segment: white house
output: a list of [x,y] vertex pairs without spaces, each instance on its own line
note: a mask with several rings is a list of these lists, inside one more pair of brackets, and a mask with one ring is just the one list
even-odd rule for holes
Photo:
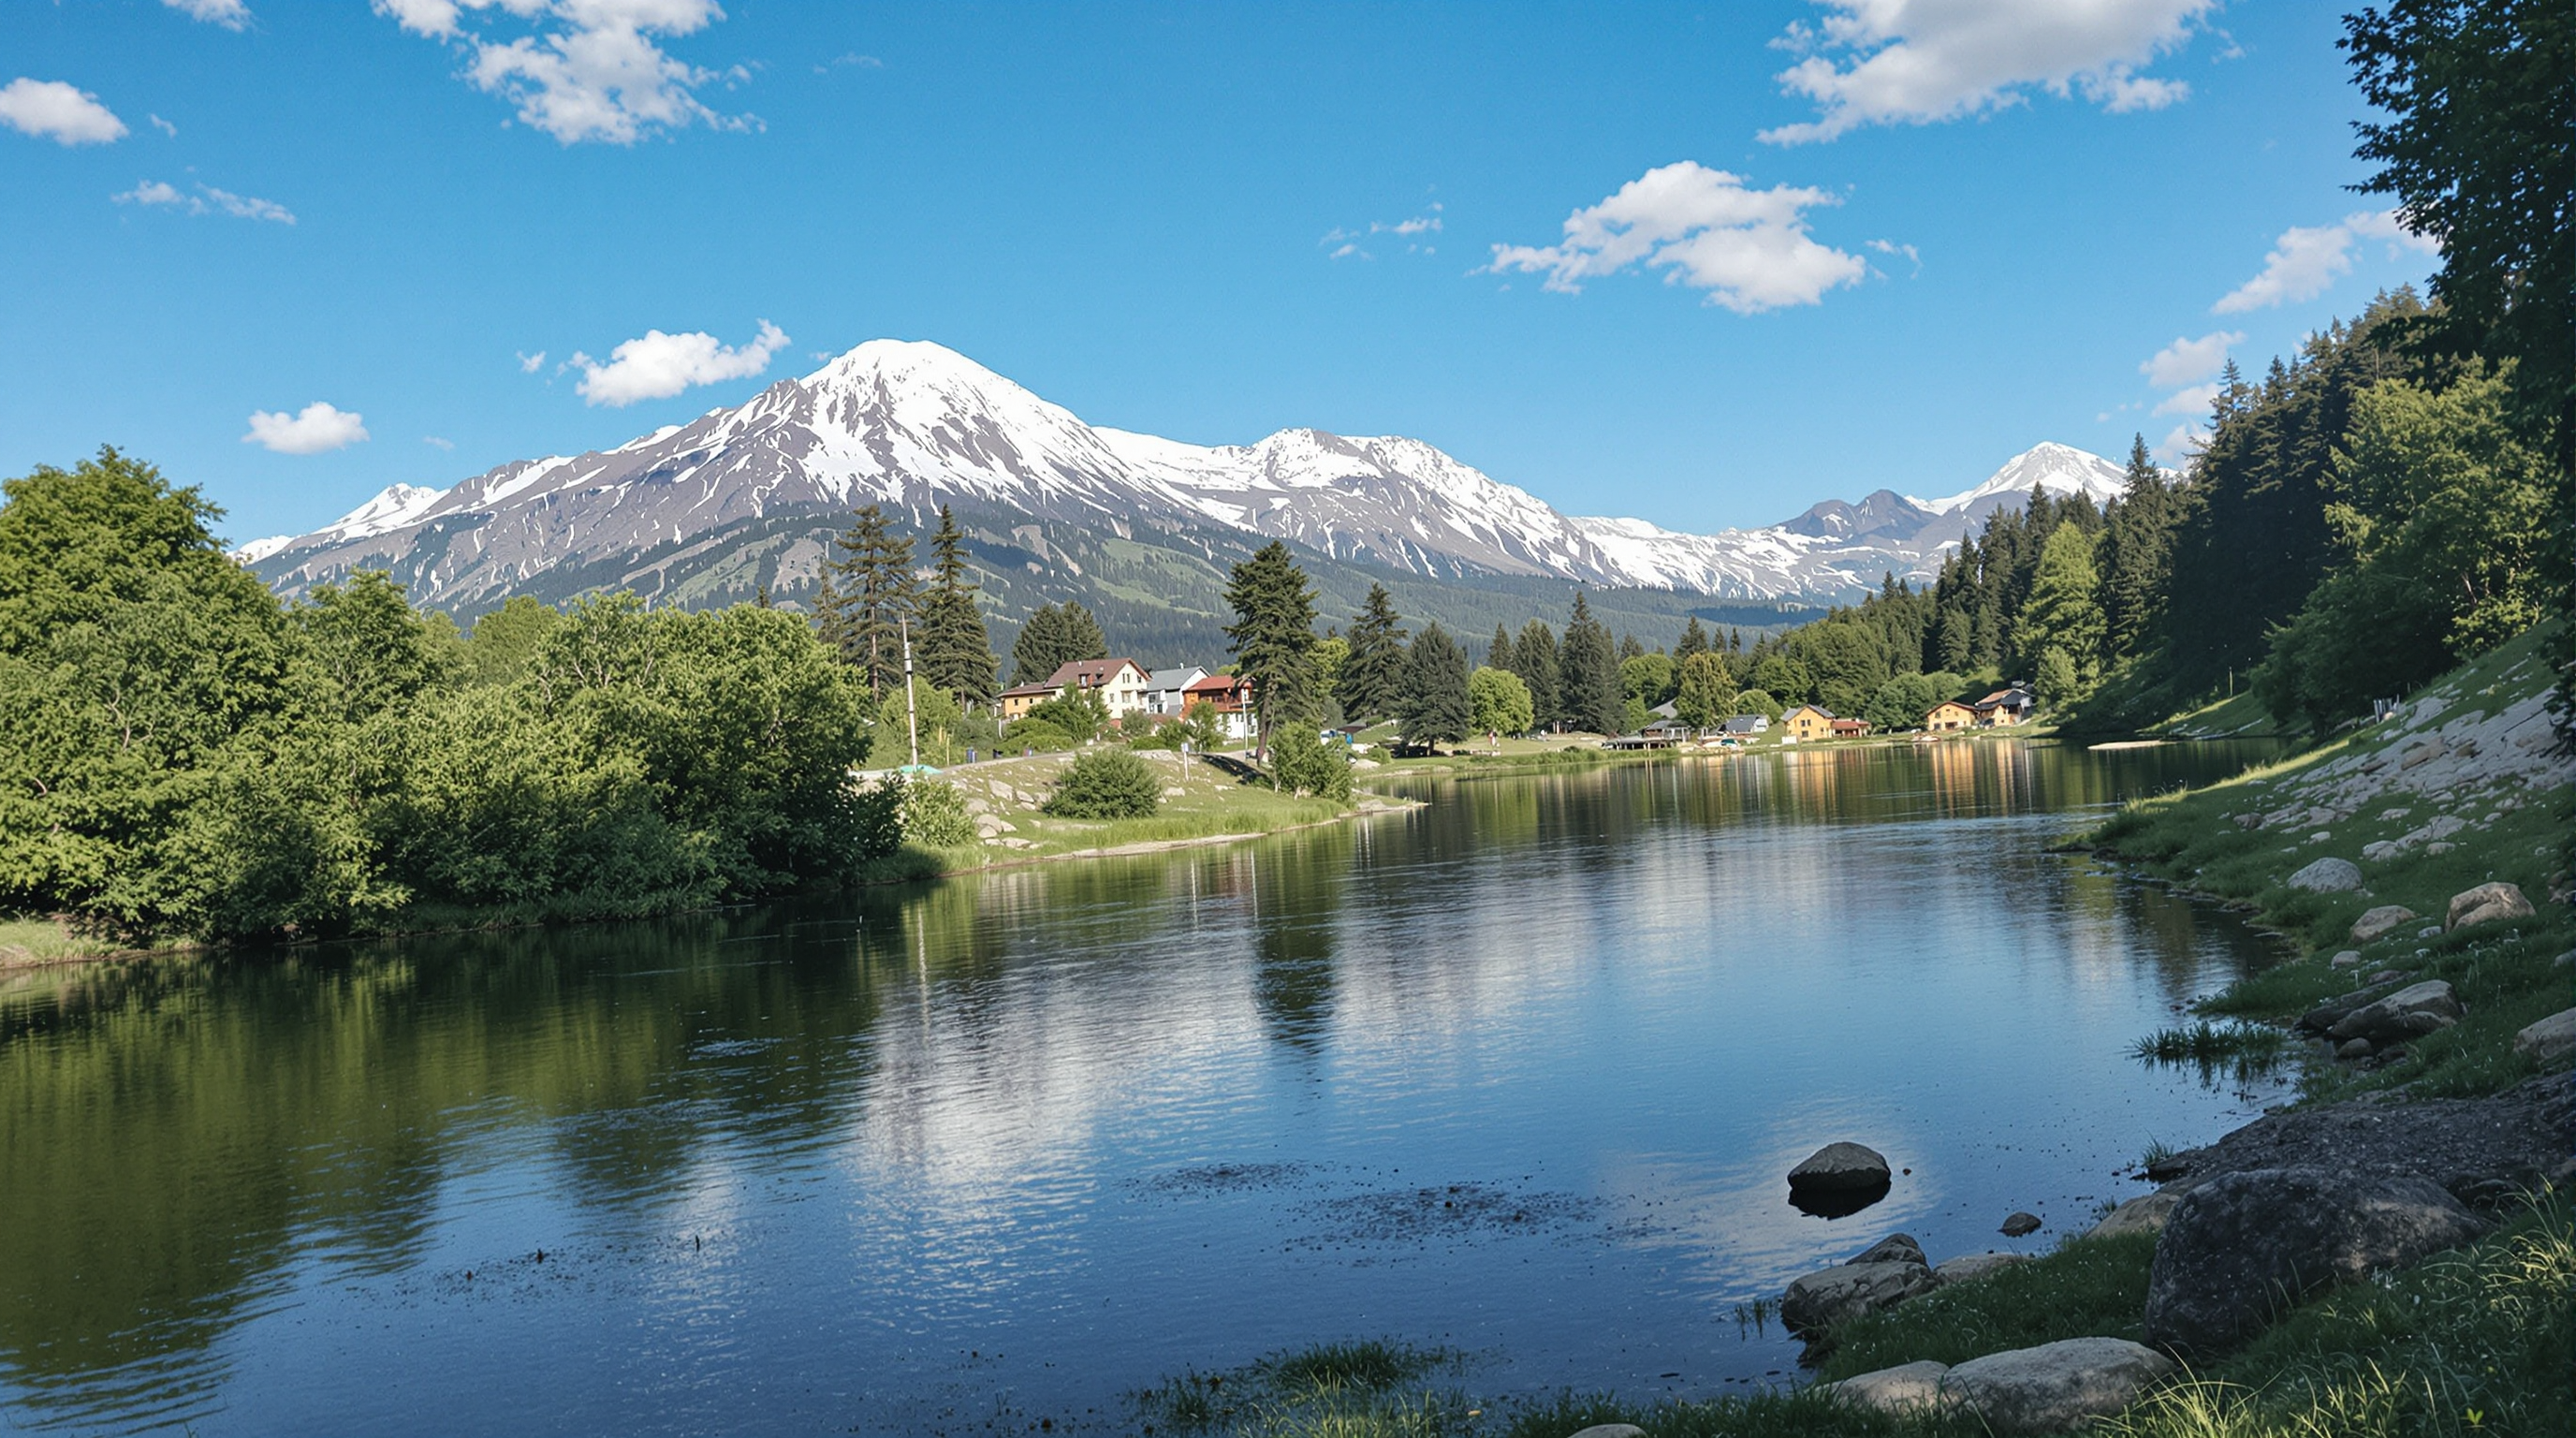
[[1059,667],[1045,682],[1049,688],[1060,691],[1069,687],[1083,695],[1097,695],[1111,719],[1120,719],[1144,710],[1148,673],[1132,659],[1112,658],[1069,662]]
[[1187,691],[1190,685],[1207,676],[1207,671],[1195,664],[1156,670],[1148,675],[1144,693],[1144,706],[1147,712],[1158,715],[1178,716],[1183,710]]

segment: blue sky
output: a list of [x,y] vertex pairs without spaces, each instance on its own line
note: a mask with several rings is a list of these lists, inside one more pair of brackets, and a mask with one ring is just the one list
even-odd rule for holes
[[2041,439],[2122,455],[2132,432],[2172,436],[2222,352],[2254,370],[2379,287],[2421,280],[2434,259],[2360,194],[2333,7],[2174,0],[1841,0],[1700,7],[878,5],[725,0],[30,0],[0,9],[0,474],[71,461],[112,442],[223,503],[233,538],[316,528],[391,482],[444,485],[507,460],[607,446],[724,404],[871,337],[939,340],[1095,422],[1217,444],[1294,426],[1419,436],[1569,512],[1630,514],[1691,531],[1779,520],[1826,496],[1958,491]]

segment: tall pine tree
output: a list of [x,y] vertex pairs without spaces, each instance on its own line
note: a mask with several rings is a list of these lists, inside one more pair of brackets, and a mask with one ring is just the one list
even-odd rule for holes
[[1390,714],[1403,664],[1405,631],[1384,585],[1373,584],[1360,611],[1353,615],[1348,641],[1350,649],[1338,675],[1337,694],[1348,722],[1371,725]]
[[1460,742],[1470,731],[1472,715],[1468,665],[1463,649],[1435,622],[1426,625],[1408,649],[1395,718],[1408,745],[1431,745]]
[[1320,708],[1313,655],[1314,592],[1282,542],[1273,540],[1232,570],[1224,598],[1237,617],[1225,630],[1237,662],[1237,674],[1248,683],[1258,720],[1260,748],[1266,753],[1272,732],[1280,725],[1312,723]]
[[1061,605],[1040,605],[1023,625],[1013,645],[1013,686],[1045,683],[1064,663],[1109,657],[1106,642],[1097,620],[1077,601],[1067,600]]
[[817,602],[819,632],[845,663],[860,669],[873,695],[881,698],[887,690],[900,687],[903,679],[901,629],[918,614],[919,584],[911,569],[913,539],[896,535],[879,505],[870,503],[855,511],[853,525],[835,540],[842,557],[827,562]]
[[932,537],[933,579],[922,604],[922,616],[916,649],[919,672],[934,686],[949,691],[966,704],[989,704],[994,697],[997,665],[964,552],[964,537],[946,504],[939,508],[939,525]]
[[1560,652],[1561,686],[1559,700],[1564,719],[1576,728],[1602,734],[1622,733],[1625,699],[1616,650],[1607,630],[1591,615],[1585,595],[1578,588]]
[[1564,719],[1561,704],[1561,670],[1556,635],[1542,619],[1531,619],[1525,623],[1515,644],[1513,661],[1509,668],[1530,689],[1534,714],[1534,729],[1552,730]]
[[1709,638],[1696,615],[1688,617],[1683,633],[1671,652],[1677,671],[1694,655],[1710,651]]

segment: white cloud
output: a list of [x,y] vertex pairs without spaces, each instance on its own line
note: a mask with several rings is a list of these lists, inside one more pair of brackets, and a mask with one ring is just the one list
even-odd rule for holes
[[523,373],[534,374],[542,368],[547,357],[547,351],[541,349],[532,354],[513,351]]
[[835,69],[846,67],[865,69],[885,69],[884,61],[878,57],[849,51],[829,61],[814,65],[813,69],[815,74],[826,74]]
[[[744,65],[720,73],[692,66],[668,54],[653,37],[690,35],[725,17],[714,0],[372,0],[373,7],[407,32],[457,44],[468,54],[465,77],[478,88],[514,102],[518,119],[568,145],[589,140],[628,145],[659,131],[701,124],[723,129],[758,129],[756,117],[721,115],[696,98],[695,89],[723,79],[737,84],[751,75]],[[531,33],[505,39],[467,29],[467,14],[496,10],[531,28]]]
[[2210,413],[2219,389],[2215,382],[2206,382],[2192,385],[2169,395],[2153,407],[2151,413],[2158,416],[2177,415],[2206,415]]
[[112,142],[128,134],[127,126],[93,95],[61,81],[40,81],[21,76],[0,89],[0,122],[28,135],[53,139],[66,146]]
[[2354,246],[2364,239],[2389,240],[2392,257],[2403,249],[2429,254],[2440,252],[2438,240],[2405,229],[2392,211],[2357,212],[2330,226],[2288,228],[2275,242],[2260,273],[2219,300],[2212,308],[2214,313],[2237,313],[2310,299],[2322,293],[2352,268]]
[[452,452],[455,447],[454,441],[438,436],[423,436],[421,442],[426,445],[433,447],[443,452]]
[[1429,213],[1419,214],[1397,222],[1373,221],[1360,228],[1335,227],[1320,239],[1319,244],[1328,248],[1327,259],[1357,258],[1372,259],[1376,256],[1361,246],[1360,241],[1370,236],[1392,235],[1406,240],[1405,252],[1436,256],[1436,248],[1420,237],[1440,233],[1444,227],[1440,203],[1428,206]]
[[1838,202],[1825,190],[1779,186],[1766,190],[1747,189],[1739,176],[1686,161],[1651,169],[1598,204],[1575,212],[1564,222],[1564,242],[1546,247],[1495,245],[1489,271],[1544,273],[1546,289],[1575,294],[1583,281],[1638,266],[1665,268],[1665,281],[1709,291],[1707,302],[1747,314],[1798,304],[1816,304],[1827,290],[1861,281],[1868,269],[1864,259],[1816,242],[1808,232],[1804,211]]
[[337,449],[370,438],[358,413],[341,411],[326,402],[316,401],[296,414],[260,411],[249,416],[249,432],[242,436],[242,443],[257,443],[274,452],[297,455],[310,455]]
[[147,206],[176,208],[194,216],[218,212],[235,217],[295,225],[295,216],[283,206],[270,200],[240,195],[199,182],[196,195],[184,192],[165,182],[145,180],[132,190],[111,196],[112,201]]
[[1912,266],[1915,274],[1919,275],[1921,271],[1921,260],[1917,248],[1910,244],[1901,244],[1885,239],[1874,239],[1866,242],[1866,247],[1891,258],[1903,258]]
[[162,0],[167,7],[181,12],[196,20],[215,24],[237,31],[247,28],[253,17],[243,0]]
[[772,323],[762,319],[756,340],[735,349],[721,345],[711,334],[696,332],[674,335],[655,330],[617,345],[605,365],[577,351],[571,362],[584,376],[575,388],[589,404],[621,407],[638,401],[671,397],[690,387],[757,375],[766,369],[774,353],[788,343],[788,337]]
[[2215,375],[2224,367],[2230,348],[2246,339],[2242,332],[2215,331],[2196,339],[2178,338],[2138,367],[2157,388],[2168,388],[2196,383]]
[[1866,124],[1930,124],[2019,104],[2032,86],[2062,98],[2076,93],[2114,113],[2161,108],[2188,96],[2185,83],[2140,75],[2137,69],[2182,44],[2217,0],[1815,0],[1829,12],[1813,27],[1798,22],[1776,44],[1805,57],[1776,77],[1786,91],[1817,102],[1821,118],[1761,132],[1759,139],[1780,145],[1830,140]]
[[2206,431],[2199,425],[2187,422],[2178,425],[2152,447],[2152,453],[2158,462],[2170,467],[2182,467],[2198,451],[2206,437]]
[[152,125],[167,136],[175,138],[179,132],[176,125],[155,113],[147,113],[147,119]]

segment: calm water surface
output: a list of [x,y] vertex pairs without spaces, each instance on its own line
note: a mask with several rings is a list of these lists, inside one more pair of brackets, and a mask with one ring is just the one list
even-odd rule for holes
[[[1464,1350],[1480,1394],[1583,1388],[1698,1395],[1796,1379],[1794,1344],[1738,1323],[1736,1308],[1902,1227],[1933,1254],[2044,1247],[2138,1185],[2116,1175],[2150,1141],[2205,1141],[2274,1096],[2139,1068],[2126,1044],[2271,953],[2240,922],[2047,850],[2102,804],[2233,771],[2257,751],[2216,745],[2101,753],[2000,741],[1832,751],[1415,785],[1422,811],[1221,849],[1017,870],[926,887],[639,924],[300,950],[288,958],[16,977],[0,990],[0,1417],[25,1430],[230,1433],[929,1432],[1124,1427],[1123,1394],[1186,1367],[1229,1367],[1288,1344],[1383,1335]],[[1878,1207],[1831,1223],[1792,1210],[1781,1175],[1815,1146],[1850,1138],[1910,1170]],[[2051,1223],[2018,1243],[1994,1230],[2017,1207]]]

